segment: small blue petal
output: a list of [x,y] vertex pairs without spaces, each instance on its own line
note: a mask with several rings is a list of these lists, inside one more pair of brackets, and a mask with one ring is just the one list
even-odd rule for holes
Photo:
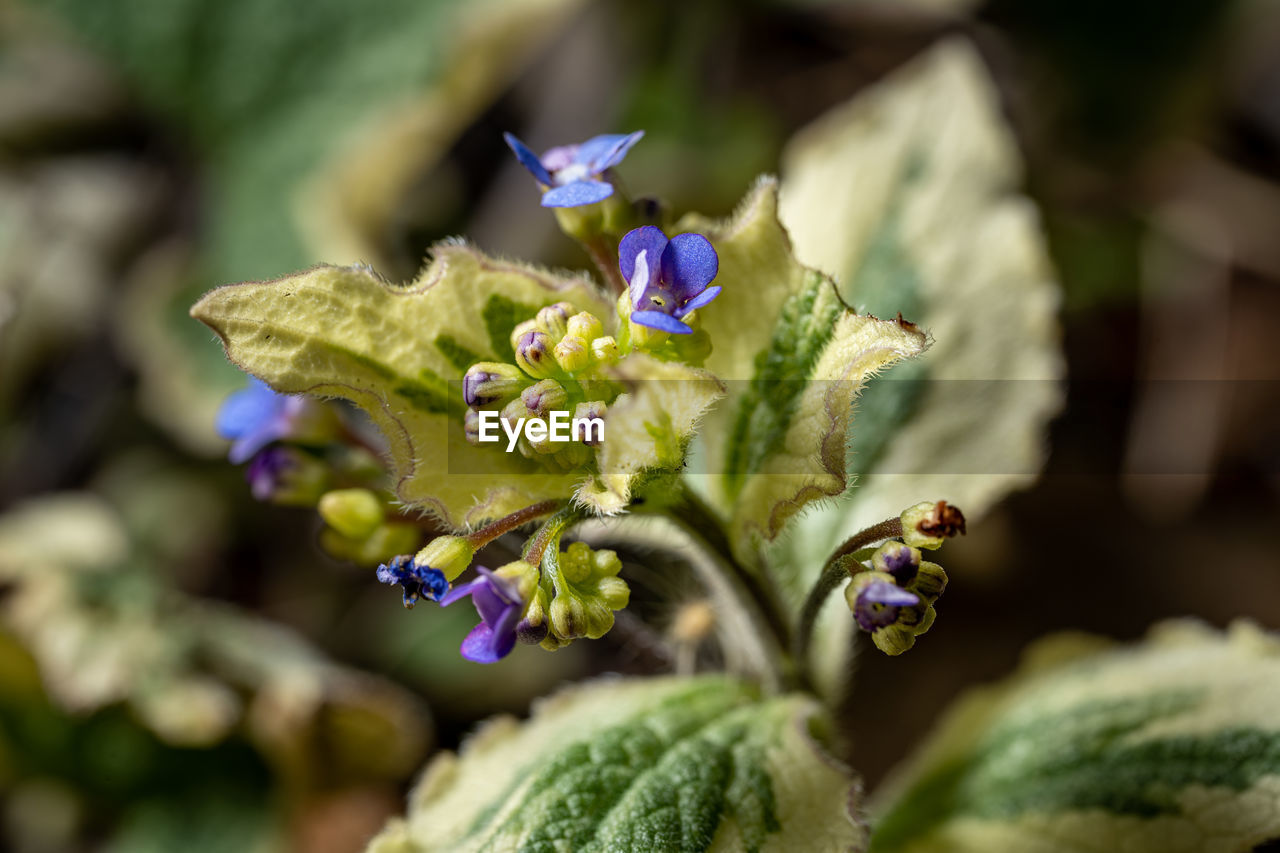
[[614,189],[610,183],[594,180],[583,180],[573,182],[551,189],[542,196],[541,205],[545,207],[573,207],[594,204],[612,195]]
[[649,274],[649,280],[643,283],[646,287],[655,281],[660,268],[660,260],[668,244],[668,240],[661,230],[654,226],[642,226],[625,234],[619,244],[619,268],[624,278],[630,285],[633,278],[636,258],[641,251],[645,251]]
[[236,465],[243,464],[268,445],[284,436],[285,428],[284,422],[273,418],[257,425],[254,429],[233,441],[228,453],[228,459],[231,464]]
[[700,294],[687,302],[678,309],[675,313],[675,317],[682,318],[693,311],[708,304],[716,298],[720,293],[722,289],[720,286],[714,286],[706,289]]
[[522,142],[511,133],[504,133],[504,139],[519,161],[533,176],[538,182],[549,187],[553,182],[550,175],[537,155]]
[[673,334],[692,334],[692,328],[679,320],[667,314],[656,311],[639,311],[631,314],[630,319],[638,324]]
[[251,377],[249,387],[232,393],[223,403],[217,414],[216,429],[220,436],[227,439],[237,439],[252,432],[278,413],[286,397],[278,394],[257,378]]
[[661,278],[681,302],[692,299],[704,290],[718,274],[718,257],[708,238],[696,233],[685,233],[673,237],[661,258]]
[[585,142],[578,148],[574,158],[575,163],[587,165],[593,174],[598,174],[620,163],[629,151],[644,135],[644,131],[639,131],[629,134],[608,134],[595,137]]

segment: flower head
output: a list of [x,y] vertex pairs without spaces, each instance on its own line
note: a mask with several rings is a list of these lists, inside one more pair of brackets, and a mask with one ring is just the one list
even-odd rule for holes
[[437,569],[416,562],[413,556],[400,555],[379,566],[376,571],[378,580],[383,583],[401,585],[403,589],[403,603],[406,608],[412,608],[421,597],[442,602],[449,590],[449,584],[444,573]]
[[233,393],[224,401],[217,415],[216,429],[223,438],[233,440],[228,459],[234,464],[242,464],[271,442],[287,439],[321,443],[336,434],[336,421],[332,411],[319,401],[305,397],[279,394],[257,378],[251,377],[249,387]]
[[455,588],[439,600],[443,607],[469,595],[482,620],[463,640],[460,651],[463,657],[478,663],[494,663],[509,654],[517,640],[517,630],[527,603],[527,596],[522,591],[522,586],[533,586],[520,582],[531,573],[536,577],[536,568],[517,562],[504,567],[496,572],[477,566],[478,578]]
[[258,501],[270,501],[280,504],[305,506],[314,504],[326,490],[329,479],[329,470],[323,463],[307,452],[292,447],[278,445],[263,448],[254,454],[246,467],[245,474],[253,495]]
[[708,286],[718,273],[718,256],[708,239],[697,233],[681,234],[669,239],[656,226],[644,226],[627,233],[619,244],[619,268],[629,287],[628,295],[634,308],[629,318],[635,323],[669,333],[689,334],[693,329],[681,320],[691,312],[711,302],[721,291],[721,286]]
[[552,148],[539,157],[514,135],[507,133],[503,137],[520,162],[533,176],[544,191],[541,204],[545,207],[575,207],[597,203],[612,195],[615,189],[609,181],[601,179],[605,172],[622,161],[631,147],[644,136],[643,130],[628,134],[600,135],[580,144]]

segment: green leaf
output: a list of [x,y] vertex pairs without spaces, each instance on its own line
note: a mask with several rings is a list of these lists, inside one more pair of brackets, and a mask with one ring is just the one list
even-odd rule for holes
[[926,853],[1123,850],[1133,852],[1247,851],[1280,837],[1280,639],[1241,622],[1224,634],[1192,621],[1160,625],[1141,647],[1102,647],[1101,642],[1076,636],[1051,638],[1035,647],[1020,672],[1003,684],[978,690],[961,699],[880,800],[872,851]]
[[412,851],[683,851],[862,850],[865,831],[850,818],[851,779],[813,738],[820,719],[818,705],[800,694],[762,699],[754,687],[724,676],[707,677],[605,680],[574,688],[539,704],[531,720],[522,725],[506,717],[488,723],[464,745],[460,756],[446,753],[431,763],[411,797],[407,818],[393,821],[369,847],[369,853],[408,853]]
[[[784,150],[781,213],[800,260],[836,276],[844,299],[882,318],[903,314],[927,330],[934,343],[921,358],[871,382],[859,400],[856,424],[849,436],[849,472],[857,486],[844,497],[800,518],[772,554],[774,562],[811,567],[783,591],[797,607],[824,558],[845,538],[920,501],[944,499],[962,508],[972,523],[1006,494],[1035,480],[1043,461],[1046,424],[1061,404],[1063,363],[1055,314],[1059,298],[1033,205],[1019,194],[1020,166],[1016,145],[1004,126],[997,95],[979,58],[966,43],[952,39],[799,132]],[[820,615],[814,641],[817,678],[825,693],[835,691],[846,672],[851,623],[844,605],[833,600]]]
[[388,439],[398,495],[406,504],[429,512],[456,528],[493,518],[545,499],[571,496],[582,476],[568,473],[550,473],[534,461],[496,447],[468,444],[463,427],[459,351],[474,353],[487,360],[500,359],[515,323],[532,317],[540,307],[564,300],[604,318],[613,311],[587,279],[556,277],[530,267],[496,261],[463,244],[437,245],[432,262],[412,286],[391,286],[361,267],[320,267],[272,282],[231,285],[210,292],[191,311],[221,335],[230,359],[281,392],[343,397],[363,407]]
[[769,179],[760,182],[733,218],[721,224],[687,216],[678,229],[705,232],[719,253],[721,296],[700,315],[715,344],[706,366],[729,384],[729,396],[706,429],[709,465],[717,477],[716,490],[722,506],[728,508],[735,552],[750,564],[758,563],[758,543],[776,538],[790,519],[811,501],[841,494],[847,486],[845,448],[856,397],[871,375],[898,360],[917,356],[928,344],[925,335],[909,323],[882,320],[848,310],[829,278],[796,261],[788,236],[777,217],[777,186]]

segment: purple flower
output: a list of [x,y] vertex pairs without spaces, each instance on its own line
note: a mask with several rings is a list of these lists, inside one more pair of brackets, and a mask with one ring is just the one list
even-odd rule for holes
[[481,577],[457,587],[440,599],[440,605],[446,606],[463,597],[470,596],[482,620],[464,639],[461,646],[461,656],[478,663],[494,663],[509,654],[517,640],[517,627],[521,620],[525,605],[514,584],[483,567],[476,567]]
[[675,334],[688,334],[693,331],[681,318],[716,299],[722,288],[708,286],[718,273],[718,256],[710,243],[704,236],[694,233],[680,234],[670,239],[656,226],[644,226],[627,233],[619,244],[619,267],[629,286],[629,295],[633,306],[632,321],[651,328]]
[[288,438],[319,442],[328,438],[333,432],[332,414],[320,402],[304,397],[278,394],[260,380],[251,377],[249,387],[233,393],[224,401],[217,415],[216,430],[222,437],[233,441],[228,458],[234,464],[241,464],[272,442]]
[[915,594],[902,589],[890,582],[877,580],[868,584],[858,592],[854,611],[856,622],[865,631],[872,632],[893,625],[898,619],[899,608],[910,607],[920,604],[920,598]]
[[614,193],[613,185],[600,178],[605,172],[622,161],[631,147],[644,136],[643,130],[629,134],[600,135],[578,145],[561,146],[550,149],[540,158],[511,133],[505,133],[503,137],[520,162],[533,176],[544,191],[541,204],[546,207],[574,207],[598,203]]
[[449,584],[443,572],[433,568],[416,564],[412,555],[401,555],[393,558],[389,563],[379,565],[376,571],[377,580],[386,584],[400,584],[403,589],[403,603],[406,608],[411,608],[422,596],[445,604],[443,598],[449,590]]

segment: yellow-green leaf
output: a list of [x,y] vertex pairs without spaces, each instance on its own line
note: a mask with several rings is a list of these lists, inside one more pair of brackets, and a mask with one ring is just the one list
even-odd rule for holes
[[795,260],[788,237],[777,216],[776,182],[762,179],[732,219],[718,224],[688,216],[677,230],[696,230],[706,234],[719,254],[722,295],[703,312],[702,322],[715,344],[706,366],[729,384],[729,394],[706,429],[708,469],[716,476],[715,490],[730,516],[734,549],[742,559],[754,564],[759,543],[776,538],[790,519],[810,501],[841,494],[848,484],[844,454],[855,398],[871,374],[897,361],[924,351],[927,337],[909,322],[885,321],[848,310],[830,279]]
[[[962,508],[972,523],[1004,495],[1035,480],[1043,461],[1046,424],[1060,404],[1063,367],[1056,316],[1058,295],[1033,204],[1019,193],[1020,164],[1015,143],[1004,125],[996,92],[973,49],[953,39],[798,132],[784,151],[781,214],[800,260],[835,276],[845,300],[881,317],[902,314],[927,329],[934,343],[922,357],[871,382],[862,395],[849,441],[849,471],[856,483],[846,496],[800,518],[772,556],[775,562],[810,567],[800,583],[785,590],[797,605],[826,555],[843,539],[918,502],[944,499]],[[850,616],[841,603],[832,601],[821,614],[814,640],[819,683],[830,692],[848,671]]]
[[432,262],[411,286],[388,285],[365,268],[321,266],[277,281],[231,285],[210,292],[191,311],[220,334],[232,360],[279,391],[347,398],[366,410],[388,439],[397,493],[406,504],[434,514],[453,527],[472,525],[544,499],[571,496],[581,477],[549,471],[536,462],[492,445],[478,446],[467,443],[462,423],[461,379],[468,361],[511,359],[509,335],[516,323],[531,318],[538,308],[563,300],[605,318],[612,310],[587,279],[558,277],[530,267],[493,260],[460,243],[438,245]]
[[1100,648],[1100,642],[1075,636],[1052,638],[1035,647],[1021,671],[1003,684],[975,691],[961,699],[883,796],[871,849],[885,853],[1062,853],[1121,850],[1131,853],[1243,853],[1280,837],[1280,640],[1248,624],[1237,624],[1224,634],[1193,621],[1161,624],[1141,646]]
[[825,752],[813,734],[824,722],[816,702],[799,694],[763,699],[753,686],[724,676],[601,681],[574,688],[537,705],[532,720],[522,725],[507,717],[489,722],[464,745],[460,755],[446,753],[433,761],[410,797],[408,816],[392,821],[369,848],[369,853],[460,851],[570,850],[580,853],[612,851],[847,851],[865,848],[865,830],[850,817],[853,789],[847,772]]

